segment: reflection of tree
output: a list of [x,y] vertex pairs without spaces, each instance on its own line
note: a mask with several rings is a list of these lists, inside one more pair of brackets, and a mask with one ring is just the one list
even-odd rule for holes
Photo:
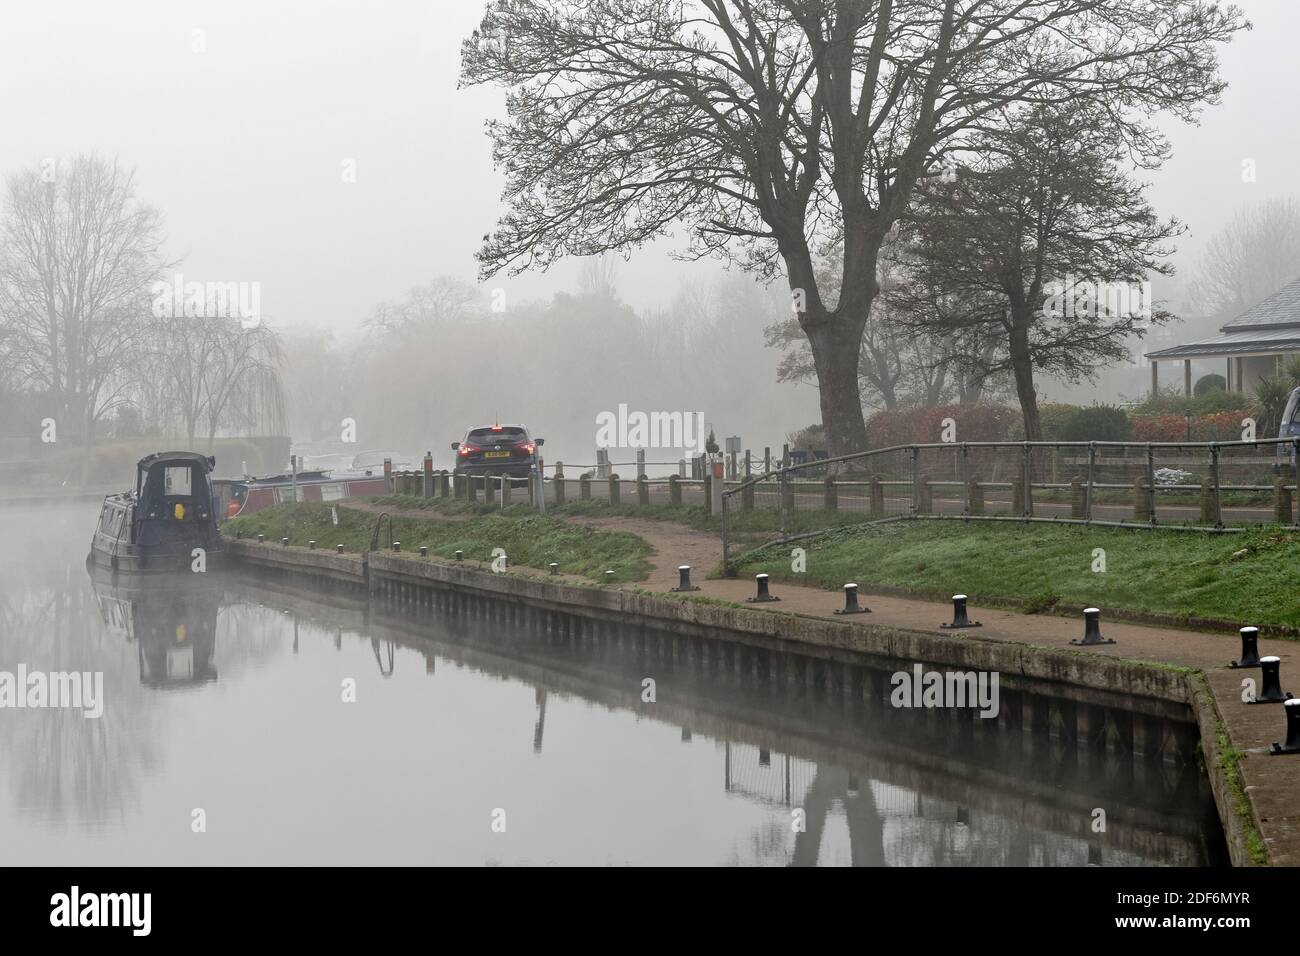
[[[38,546],[0,550],[0,668],[13,672],[21,662],[31,672],[86,671],[103,673],[104,713],[97,719],[86,719],[80,709],[5,710],[0,718],[0,762],[7,787],[20,810],[48,820],[96,823],[122,816],[138,802],[141,775],[162,766],[160,708],[170,695],[141,685],[138,649],[122,631],[104,624],[93,584],[81,563],[96,513],[93,505],[29,511],[6,509],[0,513],[0,534],[6,542],[36,542]],[[235,606],[221,610],[216,641],[226,677],[266,660],[284,645],[280,615],[262,607]],[[105,593],[105,599],[127,609],[140,594],[119,588]],[[220,578],[193,585],[220,589]],[[176,613],[185,614],[186,603],[177,603]],[[167,586],[155,578],[153,586]]]
[[[60,535],[52,533],[50,512],[4,515],[7,541],[44,540],[61,544],[0,556],[0,660],[8,671],[24,663],[30,671],[103,671],[104,712],[98,719],[86,719],[80,709],[7,710],[0,722],[0,758],[14,800],[22,809],[56,821],[75,819],[96,823],[120,814],[137,799],[139,773],[158,765],[154,728],[156,718],[148,704],[148,691],[138,683],[136,651],[103,627],[91,585],[79,561],[84,552]],[[77,528],[76,541],[84,541],[89,521]]]

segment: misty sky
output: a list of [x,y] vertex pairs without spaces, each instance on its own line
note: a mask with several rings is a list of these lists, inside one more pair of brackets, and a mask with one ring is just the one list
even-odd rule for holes
[[[474,278],[473,252],[498,215],[501,179],[492,169],[483,119],[502,110],[500,90],[456,91],[460,43],[482,17],[482,0],[380,0],[368,3],[294,0],[220,0],[216,2],[51,0],[25,4],[7,0],[0,40],[0,173],[84,150],[96,150],[137,168],[138,193],[165,213],[171,255],[181,257],[186,280],[261,282],[263,313],[278,326],[315,322],[341,331],[353,328],[373,305],[442,273]],[[1300,153],[1300,69],[1294,49],[1300,16],[1298,0],[1246,0],[1241,4],[1256,27],[1221,52],[1229,90],[1198,127],[1171,126],[1175,157],[1155,178],[1151,196],[1161,214],[1180,216],[1193,229],[1180,248],[1190,254],[1237,209],[1258,199],[1300,193],[1295,160]],[[620,267],[620,291],[637,308],[663,305],[676,288],[676,277],[704,279],[719,265],[671,263],[665,246],[641,252]],[[572,260],[548,274],[495,282],[512,296],[537,297],[575,284],[579,265]],[[1242,183],[1242,161],[1256,161],[1257,182]],[[342,182],[343,162],[355,160],[356,183]],[[197,29],[207,50],[195,52]],[[1192,257],[1178,259],[1185,273]]]

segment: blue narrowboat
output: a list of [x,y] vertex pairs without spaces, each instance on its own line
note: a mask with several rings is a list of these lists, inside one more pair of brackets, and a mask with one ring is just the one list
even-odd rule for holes
[[92,564],[118,571],[142,571],[209,570],[220,564],[226,547],[217,527],[217,509],[209,476],[215,465],[215,458],[192,452],[174,451],[153,453],[138,461],[135,489],[105,498],[88,559]]

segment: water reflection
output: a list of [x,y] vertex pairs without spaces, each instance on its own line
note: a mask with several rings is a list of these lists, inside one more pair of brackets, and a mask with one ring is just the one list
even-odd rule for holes
[[178,687],[217,680],[217,672],[214,663],[217,619],[223,596],[220,586],[200,576],[192,574],[170,574],[147,577],[114,576],[105,569],[93,569],[90,574],[101,617],[110,632],[137,646],[140,684],[157,688]]
[[[810,658],[668,634],[624,623],[597,623],[448,595],[431,604],[305,591],[286,582],[235,575],[116,582],[87,576],[75,552],[88,524],[49,514],[36,524],[66,546],[0,557],[0,668],[103,670],[107,708],[98,722],[66,711],[0,712],[0,756],[10,800],[0,799],[0,838],[7,859],[31,863],[693,863],[759,865],[1061,865],[1219,862],[1222,849],[1204,783],[1173,728],[1162,759],[1137,759],[1103,739],[1085,747],[1060,731],[1082,704],[1004,694],[1004,712],[1023,715],[1024,726],[947,714],[894,711],[879,692],[885,673],[827,658]],[[1102,709],[1094,717],[1103,737],[1139,718]],[[26,519],[0,510],[0,531],[13,541]],[[499,807],[509,812],[507,833],[493,833],[489,815]],[[194,807],[207,812],[209,834],[189,832]],[[1091,833],[1091,809],[1108,811],[1107,833]],[[658,682],[655,703],[640,699],[646,676]],[[341,688],[354,685],[356,703],[344,703]]]

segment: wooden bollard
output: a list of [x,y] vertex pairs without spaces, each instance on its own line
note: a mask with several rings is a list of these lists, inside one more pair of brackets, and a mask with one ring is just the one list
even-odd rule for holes
[[883,486],[878,476],[874,476],[870,479],[869,486],[869,510],[872,515],[883,515],[885,511],[884,500],[884,491]]
[[584,474],[579,478],[579,496],[580,500],[591,500],[590,478]]
[[1149,522],[1151,517],[1150,503],[1147,492],[1147,484],[1145,478],[1139,477],[1133,483],[1134,500],[1133,505],[1133,516],[1136,521]]
[[837,510],[838,504],[837,488],[834,476],[828,475],[824,481],[824,485],[823,506],[825,510],[833,511]]
[[1285,478],[1276,478],[1274,484],[1274,519],[1279,524],[1289,525],[1293,524],[1292,513],[1292,495]]
[[616,506],[621,503],[621,482],[619,476],[615,473],[611,473],[608,480],[608,491],[610,504]]
[[1200,524],[1209,527],[1218,527],[1221,523],[1221,516],[1219,508],[1219,497],[1215,492],[1215,485],[1212,478],[1206,477],[1201,481],[1200,502]]
[[638,478],[637,487],[638,504],[642,506],[648,506],[650,503],[650,488],[648,479],[644,474]]
[[669,476],[669,502],[671,506],[680,507],[682,503],[682,491],[679,476],[674,474]]

